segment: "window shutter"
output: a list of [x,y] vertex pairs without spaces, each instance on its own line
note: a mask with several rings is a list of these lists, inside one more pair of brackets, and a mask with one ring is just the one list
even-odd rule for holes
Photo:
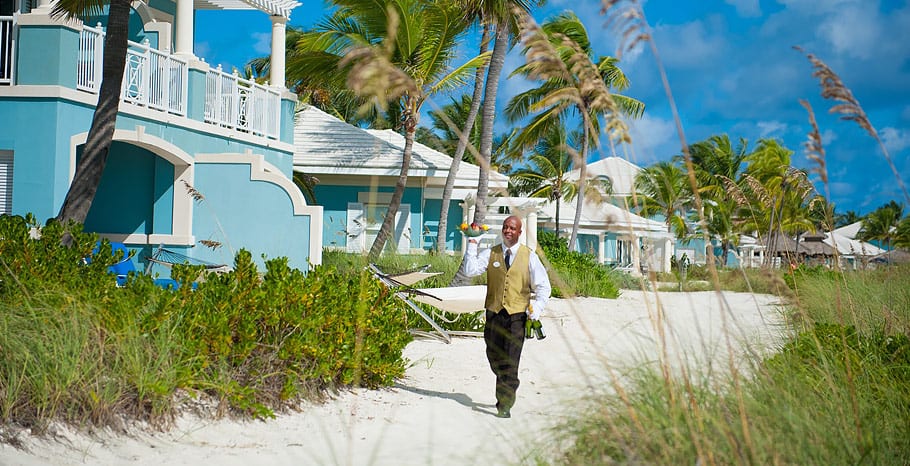
[[12,214],[13,179],[13,154],[9,151],[0,151],[0,214]]
[[407,254],[410,252],[411,238],[411,229],[410,225],[411,219],[410,204],[401,204],[397,213],[396,212],[395,227],[395,238],[397,242],[397,252],[400,254]]
[[347,252],[358,253],[364,251],[364,235],[366,227],[366,219],[364,215],[364,207],[362,203],[356,203],[350,202],[347,207],[346,244],[346,248]]

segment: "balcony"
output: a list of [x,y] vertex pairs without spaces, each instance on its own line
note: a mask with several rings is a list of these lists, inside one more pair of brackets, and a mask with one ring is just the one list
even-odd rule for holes
[[[217,69],[212,69],[200,62],[188,63],[186,58],[152,48],[148,42],[138,43],[130,41],[121,92],[122,102],[165,114],[200,120],[207,124],[255,136],[276,140],[280,138],[282,102],[281,90],[263,85]],[[100,24],[94,27],[83,25],[79,32],[75,76],[75,88],[81,92],[97,95],[101,85],[104,38],[105,34]],[[0,17],[0,85],[16,85],[16,26],[14,17]],[[191,80],[191,74],[205,72],[204,80]],[[204,99],[190,97],[204,91]],[[201,108],[190,108],[194,101]]]

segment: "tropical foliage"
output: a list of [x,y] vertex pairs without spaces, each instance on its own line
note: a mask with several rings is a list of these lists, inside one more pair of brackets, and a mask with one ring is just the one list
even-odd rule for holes
[[396,124],[406,137],[400,172],[385,218],[370,251],[370,257],[376,257],[382,252],[392,231],[395,217],[400,207],[407,180],[413,146],[423,104],[430,95],[459,87],[472,71],[486,62],[487,55],[476,56],[456,68],[451,66],[457,54],[458,39],[469,25],[461,17],[462,12],[456,5],[414,0],[391,0],[379,3],[350,0],[335,2],[337,9],[328,17],[319,22],[312,30],[301,34],[293,52],[288,56],[288,76],[291,81],[299,81],[336,89],[346,86],[368,103],[362,109],[376,108],[385,109],[390,102],[400,110],[400,117]]
[[[512,122],[521,120],[533,114],[531,121],[516,134],[515,143],[518,147],[531,147],[554,131],[553,127],[564,127],[576,121],[583,136],[579,139],[581,149],[572,155],[579,170],[578,187],[572,195],[577,201],[569,244],[576,244],[579,222],[585,199],[583,187],[587,182],[586,169],[590,146],[599,147],[602,128],[611,128],[609,137],[611,145],[616,138],[623,140],[627,137],[619,116],[640,117],[644,110],[644,103],[631,98],[611,93],[610,89],[621,90],[628,88],[629,82],[617,65],[617,60],[612,57],[596,58],[585,27],[573,12],[565,12],[544,23],[538,32],[532,27],[526,27],[525,45],[526,63],[518,67],[511,75],[540,80],[539,86],[519,94],[510,100],[505,113]],[[559,60],[534,60],[536,56],[543,53]]]

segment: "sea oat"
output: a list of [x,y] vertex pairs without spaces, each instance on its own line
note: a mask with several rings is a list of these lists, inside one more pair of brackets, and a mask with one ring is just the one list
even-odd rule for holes
[[[391,58],[394,52],[395,42],[394,31],[398,30],[398,14],[390,7],[388,14],[389,22],[388,27],[389,35],[377,46],[360,46],[350,50],[339,63],[339,67],[351,66],[347,79],[347,86],[360,96],[369,98],[371,102],[379,108],[385,110],[390,102],[408,93],[415,95],[419,94],[419,89],[411,77],[392,63]],[[370,104],[369,102],[359,110],[364,111]]]
[[204,246],[214,250],[221,247],[222,243],[217,241],[211,240],[199,240],[198,242]]
[[817,167],[810,171],[818,174],[825,187],[827,198],[828,184],[828,179],[826,166],[825,151],[822,142],[822,140],[813,110],[810,103],[803,99],[799,99],[800,104],[807,110],[810,124],[812,128],[808,135],[808,139],[804,144],[807,158],[817,164]]
[[635,0],[603,0],[603,5],[601,13],[607,15],[607,26],[617,31],[622,38],[616,52],[617,58],[621,59],[624,52],[632,50],[641,42],[649,41],[652,37],[647,30],[647,26],[640,6]]
[[823,98],[841,103],[833,106],[829,109],[830,113],[841,115],[841,119],[855,122],[869,133],[877,142],[897,181],[908,203],[910,203],[910,195],[882,140],[863,109],[848,87],[846,87],[838,75],[820,59],[813,54],[806,52],[799,46],[793,46],[794,49],[804,54],[813,66],[815,70],[812,75],[819,79],[822,90],[821,94]]
[[728,195],[733,198],[734,202],[739,206],[744,206],[749,204],[749,201],[739,186],[734,180],[722,175],[718,175],[718,176]]
[[197,190],[186,181],[184,179],[183,183],[187,192],[195,201],[200,202],[206,198]]

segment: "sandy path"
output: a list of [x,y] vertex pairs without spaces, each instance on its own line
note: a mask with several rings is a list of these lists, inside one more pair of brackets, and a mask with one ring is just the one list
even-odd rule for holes
[[263,422],[202,421],[184,416],[173,431],[155,434],[141,433],[131,437],[107,436],[101,439],[65,433],[68,443],[28,440],[29,453],[0,445],[1,465],[218,465],[470,465],[521,461],[522,452],[502,447],[519,438],[535,440],[549,435],[546,430],[571,413],[573,399],[589,392],[589,386],[609,383],[609,374],[620,374],[622,366],[656,360],[660,356],[654,322],[662,308],[669,361],[677,367],[687,359],[700,369],[725,367],[731,345],[735,354],[772,347],[779,342],[781,323],[778,297],[725,292],[722,299],[715,293],[659,293],[626,291],[616,300],[597,299],[553,300],[543,319],[548,338],[526,342],[520,373],[522,383],[511,419],[495,418],[494,380],[485,359],[481,338],[456,338],[451,345],[423,338],[408,345],[404,354],[411,362],[405,378],[389,389],[375,391],[359,390],[343,393],[330,402]]

